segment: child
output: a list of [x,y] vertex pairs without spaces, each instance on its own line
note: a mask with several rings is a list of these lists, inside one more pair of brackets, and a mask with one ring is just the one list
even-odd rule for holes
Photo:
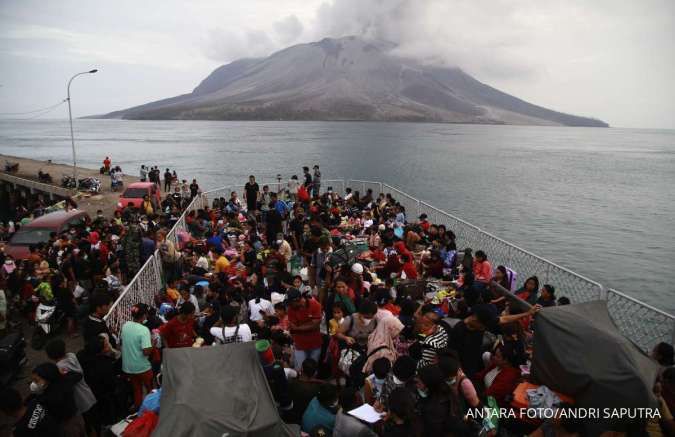
[[178,300],[180,298],[180,294],[177,289],[176,286],[176,280],[172,280],[168,282],[166,289],[166,293],[167,297],[171,300],[171,303],[175,304]]
[[336,302],[333,306],[332,312],[333,316],[329,323],[329,335],[333,336],[338,333],[339,327],[344,319],[345,311],[344,305],[340,302]]
[[274,309],[276,317],[279,321],[271,327],[272,331],[277,330],[281,331],[288,332],[289,328],[289,324],[286,306],[284,302],[279,302],[274,305]]
[[301,275],[297,275],[293,277],[293,287],[299,290],[303,296],[307,296],[311,293],[312,289],[307,285],[304,284]]
[[380,395],[386,376],[388,375],[391,368],[391,363],[388,359],[383,357],[378,359],[373,362],[373,374],[369,375],[365,380],[364,391],[364,399],[366,403],[373,405]]

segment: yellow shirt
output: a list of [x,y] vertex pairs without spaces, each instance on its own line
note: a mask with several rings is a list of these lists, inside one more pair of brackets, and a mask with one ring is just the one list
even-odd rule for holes
[[339,325],[340,325],[339,321],[333,318],[334,319],[329,320],[329,328],[328,326],[329,331],[329,335],[333,336],[334,335],[338,332]]
[[173,301],[176,302],[180,296],[178,290],[171,288],[167,287],[166,292],[167,296]]
[[215,273],[219,273],[224,272],[229,268],[230,264],[230,263],[224,255],[221,255],[217,260],[215,264]]

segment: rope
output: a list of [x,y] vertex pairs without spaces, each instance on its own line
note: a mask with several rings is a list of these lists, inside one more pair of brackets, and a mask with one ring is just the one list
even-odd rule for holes
[[25,112],[1,112],[0,116],[9,116],[20,115],[37,114],[30,117],[22,118],[14,118],[20,120],[27,120],[36,118],[47,114],[51,112],[56,109],[64,103],[67,102],[67,99],[63,99],[63,100],[53,105],[47,107]]

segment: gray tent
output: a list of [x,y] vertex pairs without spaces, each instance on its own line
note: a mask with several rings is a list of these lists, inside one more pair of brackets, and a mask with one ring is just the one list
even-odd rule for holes
[[537,382],[555,390],[573,397],[577,406],[587,408],[625,408],[656,407],[656,400],[652,390],[658,371],[658,365],[628,339],[621,334],[609,316],[605,301],[592,301],[585,303],[545,308],[535,316],[532,375]]
[[297,437],[300,431],[293,431],[293,427],[282,423],[253,342],[197,348],[166,349],[163,364],[163,387],[159,423],[152,437],[172,436],[229,437]]

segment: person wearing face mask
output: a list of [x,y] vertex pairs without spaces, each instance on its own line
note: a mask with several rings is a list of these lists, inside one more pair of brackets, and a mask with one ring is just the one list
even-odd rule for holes
[[457,401],[456,411],[458,415],[464,416],[469,408],[478,408],[481,403],[473,383],[469,378],[465,376],[460,366],[459,361],[453,351],[445,350],[439,359],[439,366],[445,378],[445,382],[451,389]]
[[2,412],[4,420],[0,426],[0,435],[5,436],[16,436],[55,437],[60,435],[58,421],[54,415],[42,404],[34,398],[25,405],[20,393],[16,389],[10,388],[5,388],[0,393],[0,412]]
[[340,330],[336,335],[337,338],[343,341],[349,346],[355,346],[365,350],[368,344],[368,337],[375,330],[377,323],[373,321],[378,307],[372,302],[367,300],[362,302],[359,308],[358,313],[346,316],[340,326]]
[[440,368],[436,365],[427,366],[420,370],[417,382],[417,391],[420,398],[418,405],[420,412],[423,424],[424,435],[435,436],[448,435],[449,432],[453,435],[470,435],[470,431],[460,416],[453,414],[453,399],[450,387],[445,383],[443,374]]
[[411,396],[415,399],[418,397],[415,379],[416,365],[415,361],[410,356],[404,355],[397,359],[392,368],[392,372],[387,375],[381,389],[379,396],[374,404],[374,408],[379,411],[386,411],[389,407],[389,397],[394,390],[401,388],[409,391]]
[[[34,367],[31,377],[30,390],[31,394],[27,400],[27,412],[17,425],[17,429],[27,430],[27,433],[22,434],[15,431],[15,435],[33,435],[37,436],[50,435],[82,436],[86,435],[84,420],[77,412],[73,391],[74,385],[82,378],[82,374],[72,373],[62,374],[54,363],[46,362]],[[43,416],[52,416],[58,425],[50,429],[51,434],[35,433],[35,423]]]
[[317,396],[312,399],[309,404],[303,415],[301,430],[310,434],[316,428],[323,427],[332,432],[334,427],[338,403],[337,388],[331,384],[323,384],[320,388]]

